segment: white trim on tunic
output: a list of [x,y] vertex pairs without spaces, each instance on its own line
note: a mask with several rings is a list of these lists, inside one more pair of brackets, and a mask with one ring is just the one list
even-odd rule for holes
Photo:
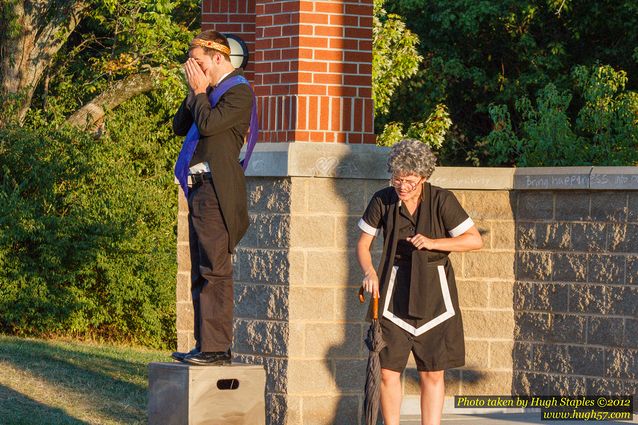
[[442,265],[438,265],[437,268],[439,276],[441,290],[446,310],[438,316],[434,318],[417,328],[406,322],[389,311],[389,306],[390,300],[393,294],[393,290],[398,266],[393,266],[388,286],[382,315],[400,327],[413,335],[418,336],[424,333],[454,316],[455,312],[450,295],[449,288],[445,272],[445,267]]
[[474,224],[473,220],[472,219],[468,217],[468,218],[453,229],[448,232],[451,236],[452,237],[460,236],[461,235],[470,229]]
[[376,237],[380,235],[382,229],[378,229],[370,225],[361,218],[358,223],[358,227],[364,232],[368,234]]

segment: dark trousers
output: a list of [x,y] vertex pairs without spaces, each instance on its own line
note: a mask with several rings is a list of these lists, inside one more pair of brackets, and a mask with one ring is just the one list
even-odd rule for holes
[[191,276],[196,346],[203,352],[216,352],[229,350],[232,342],[233,326],[233,308],[234,304],[231,255],[228,250],[229,237],[221,212],[213,184],[209,181],[205,181],[201,185],[190,190],[188,199],[189,215],[189,238],[191,261]]

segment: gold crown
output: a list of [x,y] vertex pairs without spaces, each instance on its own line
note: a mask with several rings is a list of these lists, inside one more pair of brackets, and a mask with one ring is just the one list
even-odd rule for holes
[[213,41],[196,38],[191,42],[191,47],[199,46],[200,47],[205,47],[216,50],[220,52],[229,56],[231,53],[230,48],[222,44]]

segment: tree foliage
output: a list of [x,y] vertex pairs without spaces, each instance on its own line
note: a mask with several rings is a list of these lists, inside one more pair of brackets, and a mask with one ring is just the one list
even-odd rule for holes
[[382,146],[391,146],[405,138],[409,138],[419,140],[437,150],[442,148],[445,136],[452,124],[447,110],[444,105],[440,104],[435,107],[433,112],[423,121],[416,121],[410,124],[406,132],[404,132],[402,123],[395,122],[387,123],[378,138],[378,144]]
[[[563,131],[552,146],[555,152],[568,148],[554,145],[569,139],[567,127],[584,118],[578,115],[584,101],[583,94],[594,81],[575,84],[574,70],[603,66],[626,74],[625,97],[631,97],[638,83],[638,3],[632,0],[584,2],[569,0],[443,0],[434,2],[423,0],[389,0],[384,4],[387,10],[404,18],[409,29],[419,37],[418,49],[424,59],[417,73],[399,86],[391,100],[389,113],[386,120],[400,122],[407,126],[416,121],[442,103],[448,107],[453,124],[446,138],[441,155],[446,164],[523,164],[515,161],[516,154],[490,150],[510,130],[525,140],[524,132],[539,133],[543,125],[559,126]],[[584,132],[571,127],[575,137],[593,137],[592,131]],[[609,163],[603,155],[592,155],[591,160],[599,164]],[[551,123],[544,108],[555,111]],[[490,145],[483,144],[493,130],[500,132],[490,136]],[[617,120],[610,120],[609,125],[626,125]],[[562,158],[556,162],[570,164],[570,158]],[[571,144],[576,146],[579,139],[572,139]],[[538,103],[532,106],[529,99],[535,99]],[[561,108],[569,97],[567,109]],[[509,115],[509,130],[505,116]],[[532,109],[537,116],[530,116]]]
[[[0,97],[3,101],[3,112],[0,116],[0,126],[13,122],[24,123],[29,111],[42,109],[59,116],[67,116],[97,95],[107,92],[112,84],[127,76],[147,73],[151,69],[162,65],[165,73],[174,74],[185,45],[193,35],[192,27],[198,24],[199,11],[198,2],[191,0],[53,0],[9,0],[4,2],[1,9],[3,24],[0,34]],[[121,103],[115,99],[111,106]]]
[[408,30],[404,21],[397,14],[388,14],[383,7],[384,0],[374,0],[373,30],[373,61],[372,65],[373,91],[373,96],[375,107],[375,114],[379,115],[386,114],[389,110],[391,96],[403,80],[415,74],[422,59],[417,50],[418,39],[415,34]]
[[155,128],[166,118],[158,114],[140,117],[139,110],[149,111],[147,98],[141,97],[120,109],[118,116],[112,117],[113,132],[98,143],[87,133],[64,126],[57,129],[44,126],[33,128],[26,126],[0,130],[0,330],[20,335],[61,335],[131,342],[157,347],[171,346],[174,342],[175,240],[174,187],[165,166],[176,155],[172,148],[157,149],[155,142],[167,134],[148,134],[147,128]]
[[386,120],[390,110],[392,97],[399,86],[416,73],[423,58],[417,51],[418,37],[406,27],[404,19],[398,15],[389,13],[383,8],[384,0],[375,0],[374,5],[373,32],[373,65],[372,69],[373,83],[373,95],[375,106],[376,129],[378,133],[377,144],[383,146],[390,146],[406,137],[420,140],[435,149],[441,149],[443,139],[451,124],[447,109],[444,104],[436,104],[431,110],[419,117],[413,117],[411,122],[407,123],[407,130],[404,131],[404,123]]
[[84,1],[7,0],[0,4],[0,17],[2,21],[0,28],[0,100],[3,106],[0,116],[0,127],[15,122],[22,124],[31,103],[33,94],[56,55],[87,12],[89,4]]
[[[34,2],[12,0],[3,5],[3,15],[12,17],[11,31],[4,31],[0,43],[6,64],[0,77],[4,96],[0,133],[0,330],[21,335],[57,335],[125,341],[157,347],[173,346],[175,341],[175,273],[176,190],[172,176],[172,165],[182,141],[172,135],[170,121],[185,92],[179,69],[187,44],[199,24],[199,2],[188,0],[132,1],[111,0]],[[73,31],[59,31],[60,46],[35,64],[41,76],[24,85],[8,71],[21,69],[6,56],[11,40],[47,41],[42,36],[43,25],[64,29],[63,19],[47,21],[47,17],[64,16],[70,10],[81,10]],[[78,116],[75,126],[96,117],[73,114],[88,104],[101,107],[99,136],[68,125],[68,116]],[[33,54],[27,42],[23,57]]]
[[[573,90],[559,91],[555,85],[550,83],[538,91],[535,102],[526,97],[519,98],[515,107],[520,121],[515,129],[506,105],[491,105],[490,115],[494,123],[494,128],[481,145],[485,150],[489,163],[496,165],[513,164],[524,166],[554,166],[599,164],[614,165],[638,165],[638,93],[625,90],[627,79],[625,72],[615,70],[608,66],[578,66],[572,71]],[[576,118],[573,124],[568,113],[573,108]]]

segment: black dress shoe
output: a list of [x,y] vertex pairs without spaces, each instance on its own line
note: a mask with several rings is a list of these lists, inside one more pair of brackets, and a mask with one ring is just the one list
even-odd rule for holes
[[183,362],[186,356],[194,354],[199,353],[200,350],[197,348],[195,348],[188,352],[189,353],[183,352],[173,352],[171,355],[172,358],[178,361]]
[[183,362],[194,365],[208,365],[212,366],[217,365],[231,365],[231,353],[229,349],[228,351],[224,352],[199,352],[194,354],[190,354],[184,357]]

